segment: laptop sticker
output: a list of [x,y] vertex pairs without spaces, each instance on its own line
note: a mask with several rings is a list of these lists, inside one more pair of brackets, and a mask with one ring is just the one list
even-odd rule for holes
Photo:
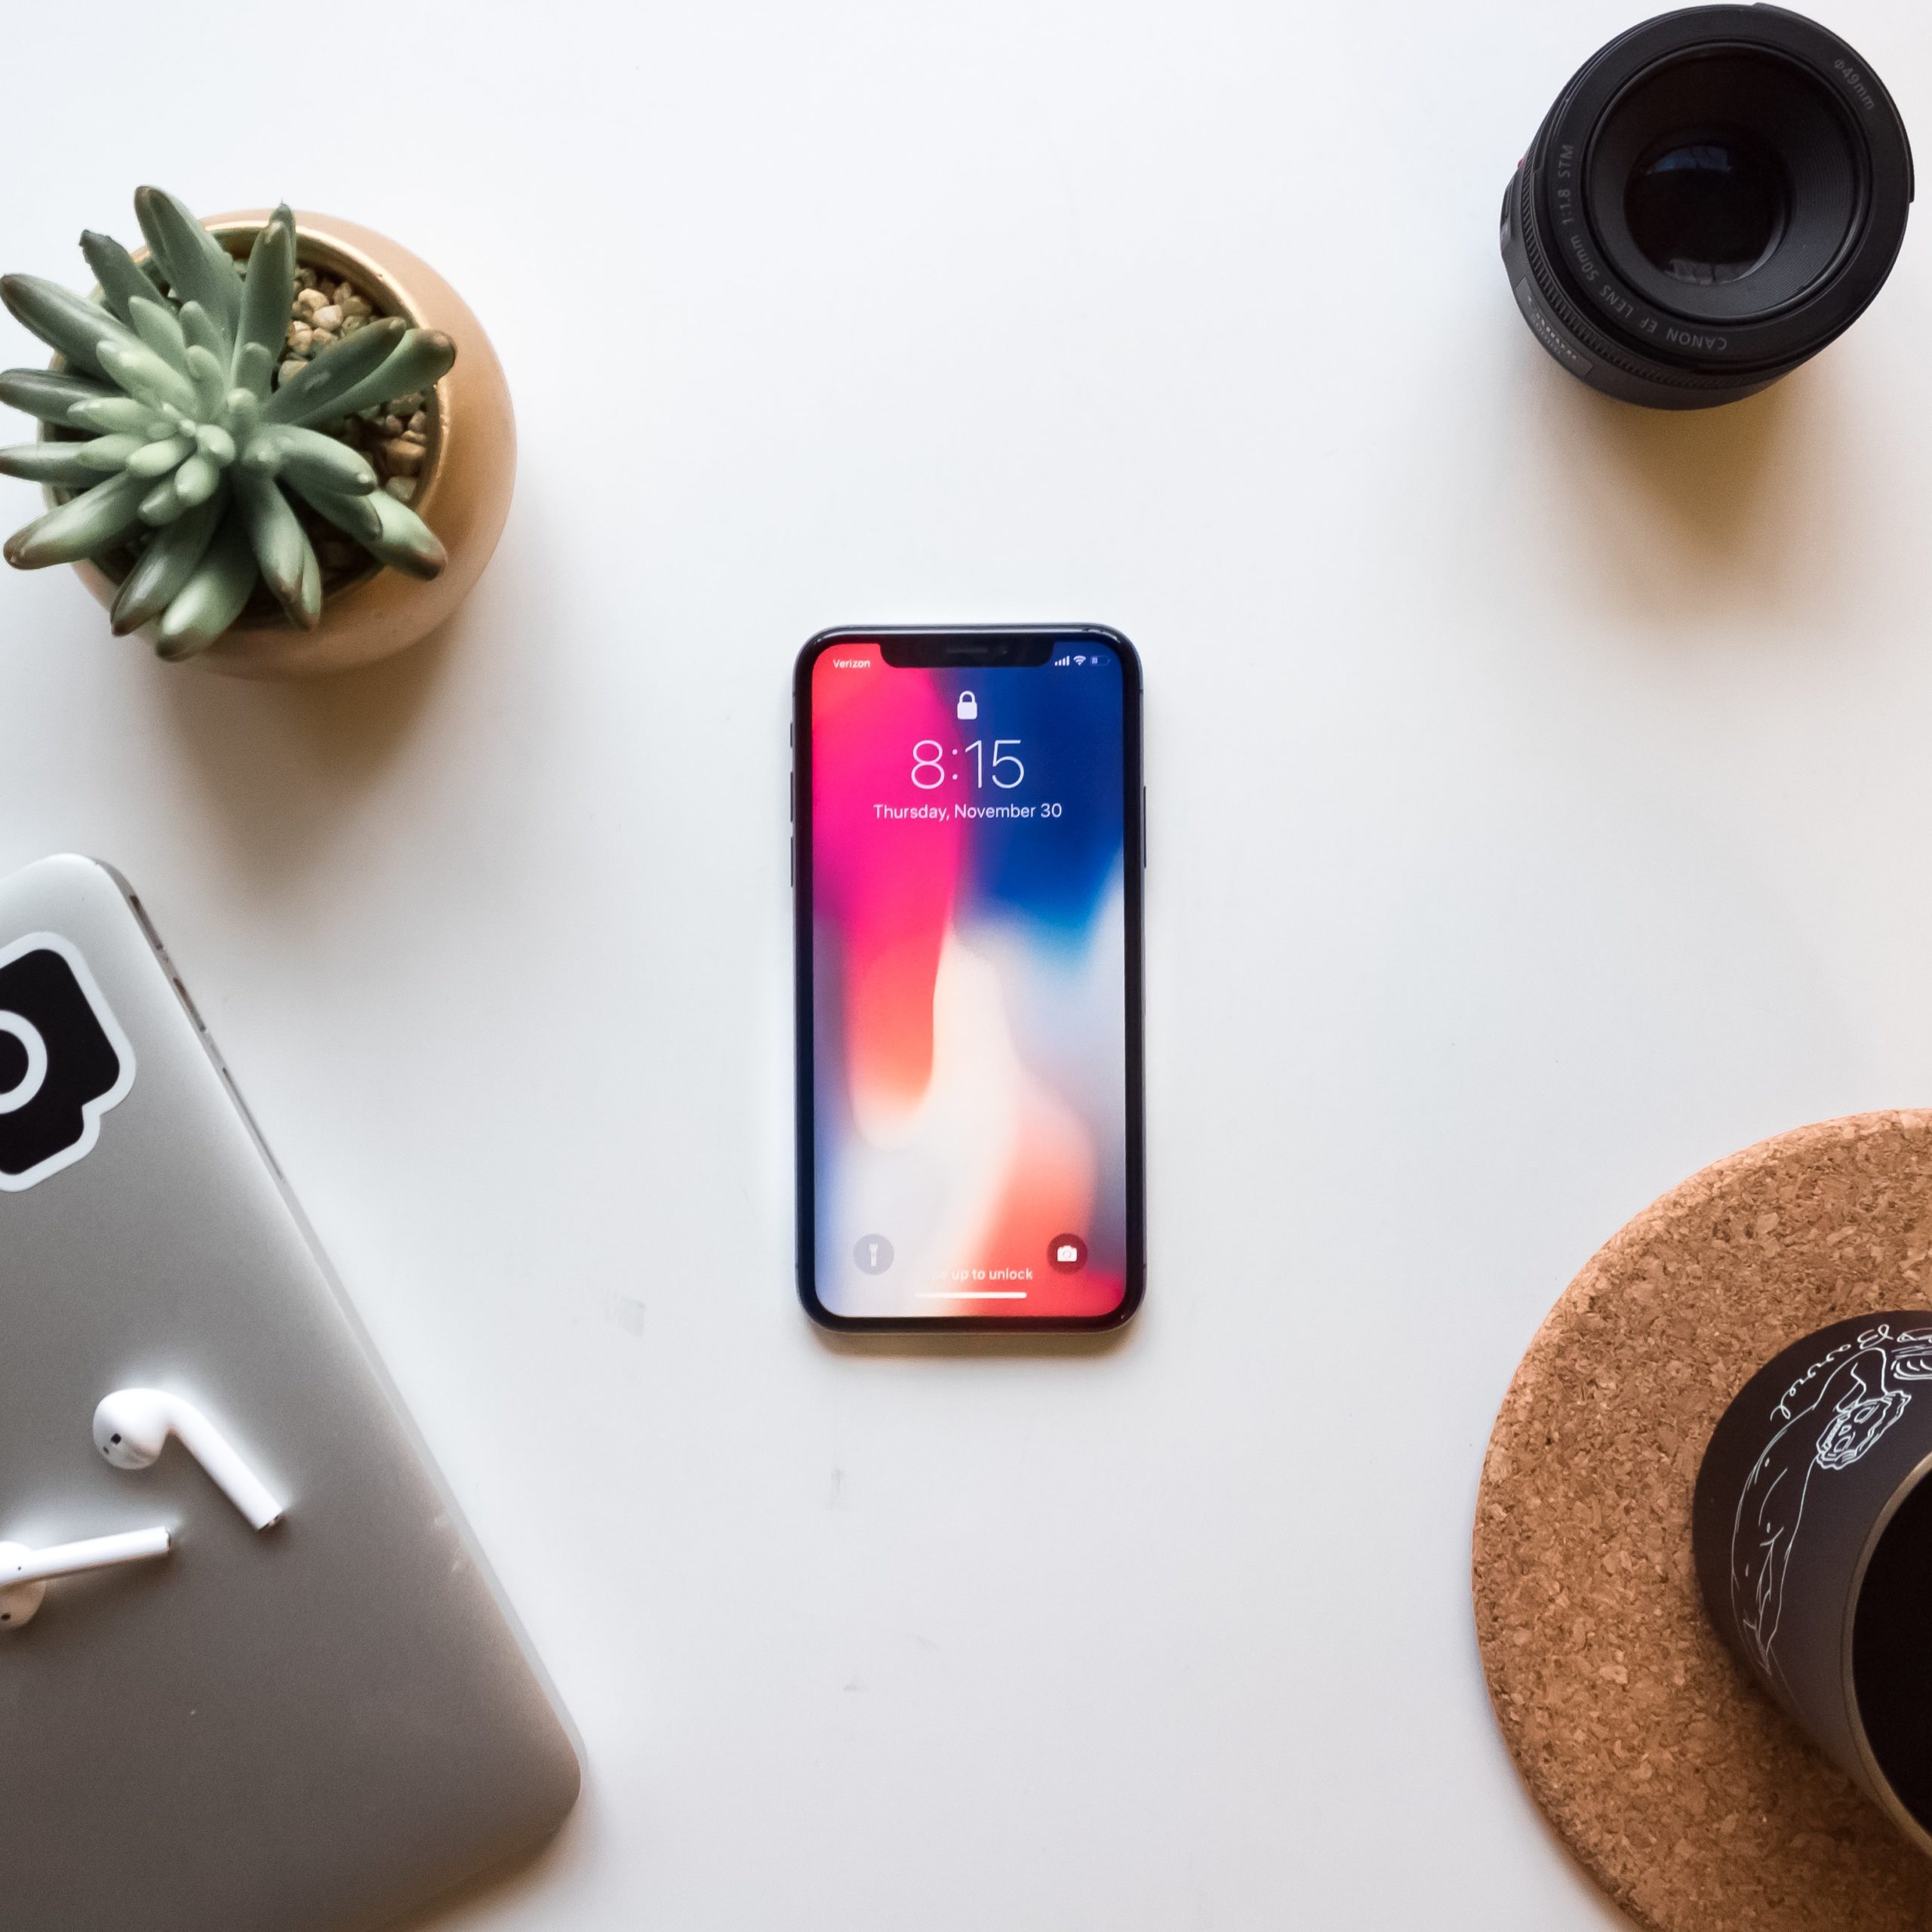
[[132,1048],[77,947],[59,935],[38,932],[0,949],[0,1192],[23,1192],[85,1157],[97,1143],[103,1116],[125,1097],[134,1081],[135,1065]]

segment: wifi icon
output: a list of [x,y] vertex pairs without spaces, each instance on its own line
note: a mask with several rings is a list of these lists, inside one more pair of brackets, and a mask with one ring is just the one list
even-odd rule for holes
[[1075,666],[1083,666],[1086,660],[1085,656],[1078,654],[1074,657],[1073,661]]

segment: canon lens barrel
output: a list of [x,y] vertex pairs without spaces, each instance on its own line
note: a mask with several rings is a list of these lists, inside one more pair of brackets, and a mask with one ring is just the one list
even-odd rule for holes
[[1838,37],[1801,14],[1768,5],[1706,5],[1670,13],[1637,26],[1600,51],[1565,86],[1504,195],[1500,240],[1508,275],[1525,321],[1551,355],[1577,377],[1607,395],[1652,407],[1689,409],[1731,401],[1758,392],[1817,352],[1857,319],[1885,281],[1901,246],[1914,188],[1909,140],[1889,94],[1866,63]]

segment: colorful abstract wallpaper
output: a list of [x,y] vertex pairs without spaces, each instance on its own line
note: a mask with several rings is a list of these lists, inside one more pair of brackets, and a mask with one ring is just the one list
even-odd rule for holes
[[1100,1317],[1118,1308],[1126,1288],[1128,1182],[1122,665],[1114,653],[1082,638],[1057,648],[1046,665],[960,670],[891,666],[876,644],[833,644],[812,669],[811,798],[816,1287],[831,1314],[856,1317]]

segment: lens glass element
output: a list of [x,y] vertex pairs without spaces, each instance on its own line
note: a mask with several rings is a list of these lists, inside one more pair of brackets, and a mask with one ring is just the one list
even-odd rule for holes
[[1791,190],[1784,166],[1770,147],[1740,130],[1669,134],[1652,143],[1638,161],[1626,188],[1625,213],[1632,238],[1653,266],[1681,281],[1706,286],[1741,281],[1762,265],[1776,249],[1789,216]]

